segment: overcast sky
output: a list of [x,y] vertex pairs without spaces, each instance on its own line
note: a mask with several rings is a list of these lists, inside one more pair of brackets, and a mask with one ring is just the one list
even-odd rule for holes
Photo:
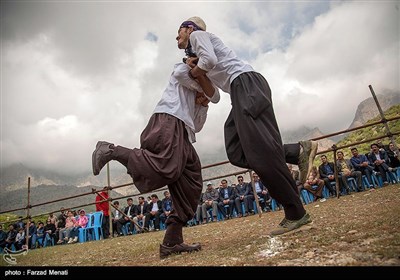
[[[325,134],[348,128],[353,119],[358,103],[371,96],[367,85],[372,84],[377,94],[389,91],[399,91],[400,22],[398,1],[319,1],[195,2],[65,1],[61,2],[53,1],[1,1],[1,168],[16,163],[70,173],[91,171],[91,155],[98,140],[104,140],[132,148],[139,146],[139,137],[147,122],[167,83],[173,67],[184,55],[183,50],[178,50],[175,38],[181,22],[194,15],[202,17],[207,25],[207,31],[217,35],[243,59],[248,62],[267,79],[272,89],[275,112],[281,130],[290,130],[300,126],[319,127]],[[221,92],[221,103],[210,106],[207,124],[197,137],[198,141],[195,146],[200,156],[223,148],[223,124],[230,110],[229,94]]]

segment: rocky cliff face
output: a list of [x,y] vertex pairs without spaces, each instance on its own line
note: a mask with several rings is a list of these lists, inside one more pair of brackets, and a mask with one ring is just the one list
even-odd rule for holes
[[[365,124],[369,120],[379,115],[379,112],[373,97],[370,97],[359,104],[354,119],[349,128],[353,128]],[[387,110],[392,106],[400,103],[400,93],[399,92],[395,93],[389,93],[382,95],[377,95],[377,98],[383,111]]]

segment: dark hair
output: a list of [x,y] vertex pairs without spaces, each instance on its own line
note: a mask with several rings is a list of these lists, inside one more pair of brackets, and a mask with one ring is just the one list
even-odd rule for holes
[[376,143],[374,143],[370,145],[371,150],[372,148],[372,146],[377,146],[379,149],[379,145]]
[[156,194],[152,194],[151,197],[152,198],[157,198],[158,200],[158,196]]
[[352,147],[354,148],[351,148],[351,151],[355,150],[358,151],[356,147]]
[[133,201],[133,199],[132,198],[128,198],[127,201]]

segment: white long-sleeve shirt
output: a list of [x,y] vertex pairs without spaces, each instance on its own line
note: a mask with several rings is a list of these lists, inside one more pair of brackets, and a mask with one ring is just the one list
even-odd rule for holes
[[218,37],[211,33],[204,31],[195,31],[190,34],[190,42],[193,50],[199,59],[197,66],[201,69],[207,72],[207,75],[214,84],[225,92],[230,93],[230,85],[234,79],[242,73],[254,71],[251,65],[245,63],[237,57],[235,53],[229,48],[225,46],[223,42]]
[[[195,134],[203,128],[207,116],[208,106],[203,106],[195,103],[195,100],[197,91],[202,92],[203,91],[198,83],[190,78],[188,74],[190,67],[183,63],[179,63],[175,65],[169,82],[164,92],[153,113],[167,113],[181,120],[185,123],[187,132],[189,136],[189,140],[193,143],[196,141]],[[214,86],[215,91],[213,97],[208,99],[215,104],[219,101],[220,97],[218,89]]]

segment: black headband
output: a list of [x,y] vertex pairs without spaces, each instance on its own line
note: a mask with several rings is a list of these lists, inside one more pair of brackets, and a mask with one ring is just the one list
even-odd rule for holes
[[191,21],[184,21],[180,26],[180,28],[187,27],[193,26],[191,27],[195,28],[193,29],[197,31],[197,30],[201,30],[205,31],[193,22]]

